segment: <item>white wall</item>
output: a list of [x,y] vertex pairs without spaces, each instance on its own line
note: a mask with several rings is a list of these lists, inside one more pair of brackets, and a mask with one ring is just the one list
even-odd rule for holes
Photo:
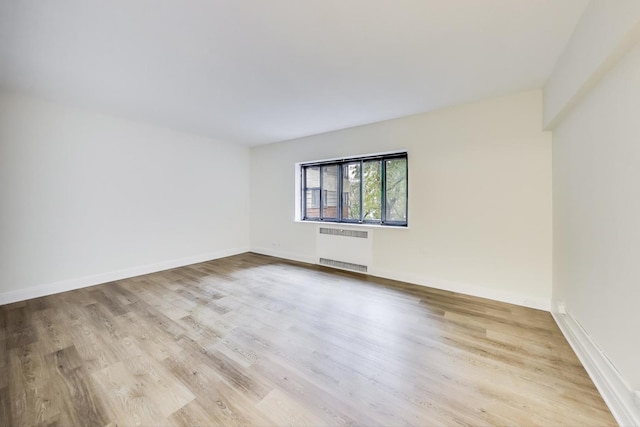
[[37,100],[0,94],[0,303],[151,271],[244,251],[248,248],[249,150],[213,140],[64,107]]
[[574,32],[557,63],[544,89],[544,127],[552,129],[573,106],[601,79],[640,38],[640,0],[592,0],[588,4],[579,21]]
[[554,239],[554,282],[553,297],[556,302],[565,302],[568,311],[579,323],[617,369],[631,389],[640,389],[640,341],[639,337],[640,323],[640,156],[640,44],[634,47],[616,67],[612,69],[554,130],[553,143]]
[[253,251],[316,263],[316,224],[294,222],[294,166],[297,162],[402,149],[409,149],[409,229],[374,229],[372,274],[548,309],[551,291],[551,134],[541,131],[542,113],[542,98],[539,90],[478,103],[270,145],[255,147],[251,150],[251,246]]

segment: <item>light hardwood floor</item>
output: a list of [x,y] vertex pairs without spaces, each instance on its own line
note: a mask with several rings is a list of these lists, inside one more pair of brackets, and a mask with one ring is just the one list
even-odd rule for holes
[[0,426],[66,425],[337,425],[615,425],[615,421],[549,313],[463,295],[299,264],[254,254],[245,254],[0,307]]

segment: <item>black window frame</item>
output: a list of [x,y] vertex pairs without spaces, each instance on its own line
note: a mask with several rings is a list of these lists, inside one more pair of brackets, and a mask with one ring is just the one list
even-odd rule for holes
[[[408,227],[409,179],[408,168],[409,164],[407,151],[388,154],[363,156],[334,160],[311,162],[300,164],[301,181],[301,220],[305,221],[352,224],[376,225],[398,227]],[[386,167],[386,161],[396,159],[405,159],[406,193],[406,221],[397,221],[387,220]],[[368,161],[379,161],[381,170],[380,175],[380,220],[367,220],[363,218],[364,192],[364,163]],[[343,188],[343,165],[359,163],[360,177],[360,219],[343,218],[344,193]],[[332,167],[337,165],[337,217],[323,218],[323,212],[323,167]],[[306,169],[318,166],[320,178],[319,204],[318,217],[307,217],[307,190],[319,189],[316,187],[306,187]]]

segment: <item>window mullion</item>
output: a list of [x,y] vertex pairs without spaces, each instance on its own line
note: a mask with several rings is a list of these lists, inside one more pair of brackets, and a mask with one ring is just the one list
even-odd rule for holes
[[302,214],[303,219],[307,219],[307,203],[306,199],[307,191],[307,179],[306,174],[307,168],[303,166],[302,171],[302,176],[301,178],[303,183],[302,194],[301,196],[302,200],[302,210],[303,216]]
[[381,224],[384,224],[386,221],[386,162],[383,158],[381,161],[381,193],[382,191],[381,198]]
[[405,162],[405,177],[406,181],[405,202],[405,208],[404,206],[405,214],[405,224],[408,224],[408,215],[409,187],[408,165],[408,156],[405,156],[406,161]]
[[338,162],[337,167],[337,179],[338,181],[336,186],[337,188],[337,212],[336,216],[338,221],[342,223],[343,217],[342,218],[343,192],[343,164]]
[[324,167],[320,165],[319,170],[319,183],[320,187],[319,194],[319,213],[318,218],[323,221],[324,209],[324,202],[323,175],[323,171]]
[[363,183],[364,175],[363,171],[364,165],[364,163],[361,159],[360,164],[360,189],[359,218],[359,222],[362,223],[363,221],[363,212],[364,198],[363,200],[364,194],[364,181]]

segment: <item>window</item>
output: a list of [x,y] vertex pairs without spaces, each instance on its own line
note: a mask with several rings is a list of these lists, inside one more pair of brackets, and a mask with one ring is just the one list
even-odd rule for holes
[[302,202],[302,220],[324,221],[333,222],[378,224],[396,226],[407,226],[408,183],[407,166],[407,153],[397,153],[387,155],[371,156],[341,160],[301,164]]

